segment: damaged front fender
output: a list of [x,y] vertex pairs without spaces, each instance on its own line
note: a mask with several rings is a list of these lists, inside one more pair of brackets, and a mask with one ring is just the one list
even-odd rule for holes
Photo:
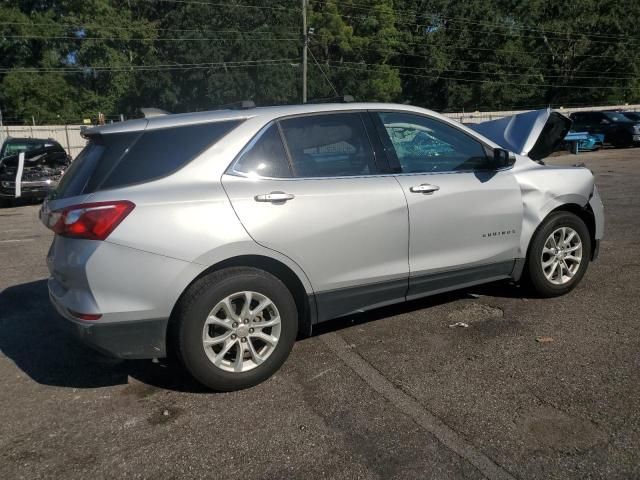
[[514,174],[520,186],[523,205],[523,217],[520,244],[520,256],[525,259],[529,244],[537,228],[551,212],[560,208],[575,207],[582,209],[590,207],[594,215],[595,227],[595,239],[599,240],[602,236],[604,228],[604,219],[602,203],[595,188],[593,175],[588,169],[579,167],[565,167],[543,166],[532,164],[531,168],[515,171]]

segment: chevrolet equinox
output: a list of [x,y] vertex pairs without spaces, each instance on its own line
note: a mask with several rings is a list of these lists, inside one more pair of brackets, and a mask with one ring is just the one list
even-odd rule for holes
[[469,127],[431,111],[406,105],[370,103],[338,103],[220,110],[200,113],[161,115],[86,129],[88,144],[70,166],[41,209],[41,221],[56,234],[47,257],[50,300],[77,336],[95,349],[120,358],[160,358],[173,351],[193,377],[213,390],[226,391],[250,387],[272,376],[286,360],[297,336],[308,335],[319,322],[390,304],[501,279],[527,282],[539,296],[559,296],[576,287],[596,254],[603,231],[603,207],[591,173],[587,168],[548,166],[540,162],[567,133],[571,122],[557,112],[536,111]]

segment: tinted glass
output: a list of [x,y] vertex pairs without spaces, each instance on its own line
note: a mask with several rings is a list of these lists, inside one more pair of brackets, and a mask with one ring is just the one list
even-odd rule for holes
[[154,130],[142,132],[121,133],[91,136],[89,143],[72,163],[61,180],[53,196],[59,198],[91,193],[101,189],[114,188],[148,181],[165,176],[181,168],[196,156],[219,140],[240,122],[231,121]]
[[322,177],[355,176],[371,174],[376,172],[373,152],[363,123],[359,113],[345,113],[307,116],[288,119],[280,122],[291,159],[291,167],[295,177]]
[[126,150],[140,134],[140,132],[122,134],[100,135],[92,136],[88,144],[75,159],[65,173],[52,196],[56,199],[94,192],[98,184],[104,179],[106,175],[115,165],[118,160],[122,158]]
[[632,122],[632,120],[623,114],[622,113],[614,112],[607,112],[603,114],[609,119],[615,122]]
[[108,174],[104,181],[96,185],[96,189],[103,189],[119,187],[148,181],[162,177],[174,172],[184,166],[194,158],[219,140],[227,133],[238,125],[239,121],[229,121],[206,124],[193,125],[146,131],[138,138]]
[[257,175],[265,177],[284,178],[291,177],[291,174],[285,150],[278,129],[276,125],[272,125],[251,145],[248,150],[243,153],[234,166],[234,170],[252,176]]
[[42,148],[44,144],[38,143],[28,143],[8,142],[5,146],[5,148],[2,154],[3,157],[17,154]]
[[379,114],[387,134],[396,154],[403,173],[425,173],[485,169],[488,165],[486,154],[482,144],[470,136],[444,123],[425,117],[405,113],[385,112]]

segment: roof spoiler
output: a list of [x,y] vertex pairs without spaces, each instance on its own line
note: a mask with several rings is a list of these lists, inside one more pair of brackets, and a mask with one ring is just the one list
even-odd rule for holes
[[164,110],[156,108],[140,108],[140,112],[143,114],[144,118],[150,118],[160,116],[168,115],[171,113]]
[[334,103],[354,103],[354,97],[350,95],[346,95],[342,96],[332,97],[312,99],[307,101],[306,103],[311,104]]

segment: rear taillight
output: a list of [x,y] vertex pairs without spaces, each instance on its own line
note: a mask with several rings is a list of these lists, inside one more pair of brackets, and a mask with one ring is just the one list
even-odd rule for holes
[[99,240],[105,240],[109,235],[136,206],[130,201],[112,201],[80,204],[49,212],[47,218],[46,225],[57,234],[66,237]]

